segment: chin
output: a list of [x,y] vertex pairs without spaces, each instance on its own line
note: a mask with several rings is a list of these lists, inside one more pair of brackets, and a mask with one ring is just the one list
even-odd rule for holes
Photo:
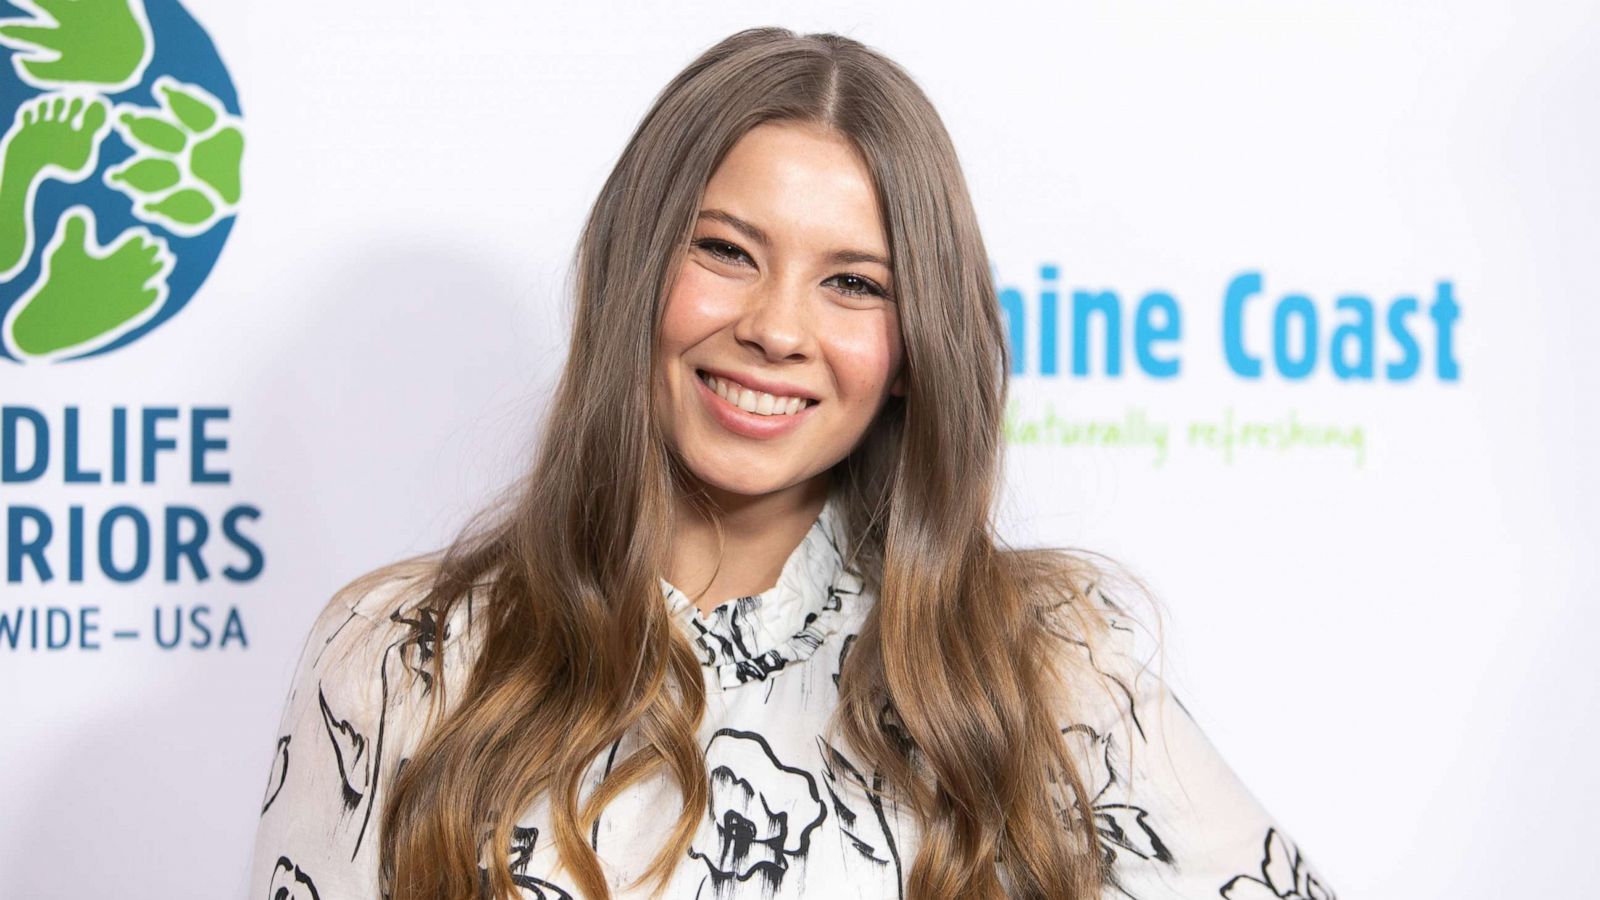
[[764,457],[760,455],[700,454],[691,453],[683,458],[684,466],[695,479],[714,491],[752,497],[762,496],[780,491],[804,480],[803,473],[793,472],[786,466],[776,463],[770,456]]
[[729,478],[721,476],[707,477],[705,473],[696,471],[695,476],[708,487],[727,493],[754,497],[774,493],[790,486],[790,482],[761,479],[739,478]]

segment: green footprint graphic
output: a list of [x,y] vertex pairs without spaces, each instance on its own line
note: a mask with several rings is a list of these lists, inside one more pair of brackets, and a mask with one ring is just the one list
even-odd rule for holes
[[45,357],[107,341],[154,315],[169,293],[166,278],[176,261],[165,240],[143,226],[127,229],[106,247],[94,247],[95,214],[86,206],[77,205],[64,212],[46,249],[44,267],[37,283],[19,299],[4,326],[9,346],[18,357]]
[[97,166],[99,144],[109,130],[106,105],[102,100],[54,94],[35,98],[19,107],[12,126],[0,142],[0,282],[9,279],[26,265],[33,247],[32,218],[37,187],[50,176],[71,183],[87,177]]
[[142,0],[12,0],[29,17],[0,20],[0,43],[16,50],[13,60],[19,78],[35,87],[49,89],[70,83],[90,86],[109,94],[137,86],[154,53],[152,34]]
[[184,237],[199,235],[236,210],[241,191],[240,168],[245,140],[238,119],[226,114],[221,103],[204,89],[161,75],[152,89],[160,104],[160,110],[119,103],[115,128],[136,155],[105,172],[105,183],[134,200],[134,215]]

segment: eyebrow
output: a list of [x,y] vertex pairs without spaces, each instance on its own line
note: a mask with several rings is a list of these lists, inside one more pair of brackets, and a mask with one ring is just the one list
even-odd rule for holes
[[[721,222],[741,232],[749,239],[764,247],[770,247],[772,242],[768,234],[761,228],[724,210],[712,208],[700,210],[698,219],[709,219]],[[827,261],[837,264],[845,264],[865,262],[878,264],[893,272],[893,268],[889,261],[880,255],[856,249],[845,248],[832,251],[825,257]]]

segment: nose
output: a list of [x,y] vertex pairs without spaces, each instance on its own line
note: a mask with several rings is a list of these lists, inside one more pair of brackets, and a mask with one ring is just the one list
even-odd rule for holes
[[771,277],[750,290],[746,303],[735,326],[734,335],[738,342],[762,354],[771,362],[803,359],[810,353],[811,327],[807,303],[809,285]]

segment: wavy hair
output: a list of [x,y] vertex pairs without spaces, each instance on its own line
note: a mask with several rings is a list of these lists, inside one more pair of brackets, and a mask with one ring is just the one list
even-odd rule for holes
[[[590,898],[612,896],[586,834],[607,804],[632,784],[661,773],[676,782],[684,803],[673,830],[639,880],[664,891],[706,812],[709,788],[697,731],[707,704],[699,657],[670,619],[659,589],[675,502],[704,503],[658,428],[651,389],[663,303],[684,257],[705,186],[721,160],[748,129],[765,122],[817,123],[853,141],[872,175],[892,255],[906,356],[906,395],[891,397],[858,446],[832,472],[849,538],[847,556],[877,598],[844,663],[830,735],[841,735],[915,814],[922,840],[905,880],[908,898],[1095,898],[1109,873],[1098,847],[1090,800],[1060,731],[1077,679],[1060,642],[1093,643],[1106,627],[1086,593],[1100,573],[1085,557],[1054,549],[1003,549],[992,522],[1002,448],[1001,427],[1010,361],[984,245],[955,149],[934,107],[902,67],[859,42],[835,34],[756,28],[735,33],[704,52],[666,86],[634,132],[587,216],[575,257],[575,310],[566,361],[528,473],[435,555],[419,610],[443,622],[470,589],[486,602],[473,619],[483,641],[452,709],[436,688],[426,737],[397,777],[383,809],[379,857],[392,900],[514,898],[507,849],[519,815],[536,796],[549,799],[551,834],[564,868]],[[578,791],[592,760],[630,729],[643,745],[615,766],[580,807]],[[435,688],[444,686],[443,653],[431,658]]]

